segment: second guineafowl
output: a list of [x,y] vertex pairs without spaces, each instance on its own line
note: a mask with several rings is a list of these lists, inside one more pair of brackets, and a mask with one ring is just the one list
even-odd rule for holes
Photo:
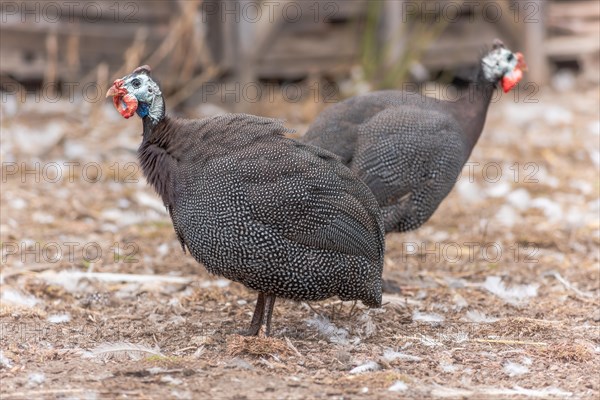
[[496,40],[491,51],[481,59],[477,77],[456,101],[445,101],[427,97],[415,92],[397,91],[379,91],[352,98],[330,107],[320,114],[311,126],[303,139],[305,143],[321,147],[338,155],[372,190],[382,210],[386,232],[397,231],[401,232],[415,229],[427,221],[453,187],[463,167],[482,132],[488,108],[496,86],[501,83],[506,93],[520,81],[525,65],[522,55],[506,49],[500,40]]
[[108,92],[122,116],[128,118],[137,113],[143,120],[143,136],[138,155],[144,175],[161,197],[170,214],[176,234],[184,248],[211,273],[239,282],[258,292],[258,299],[248,334],[257,335],[262,325],[266,323],[265,332],[268,336],[275,297],[311,302],[337,296],[343,300],[360,300],[369,307],[381,307],[381,294],[384,241],[383,221],[376,201],[369,189],[334,155],[322,149],[303,144],[283,136],[286,130],[281,121],[242,114],[232,114],[197,120],[174,119],[165,114],[165,104],[159,87],[150,76],[150,67],[138,67],[132,74],[116,80]]

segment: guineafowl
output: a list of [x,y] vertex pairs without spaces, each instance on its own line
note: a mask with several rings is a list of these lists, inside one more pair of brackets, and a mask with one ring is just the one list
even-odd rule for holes
[[165,114],[165,103],[158,84],[152,80],[149,66],[143,66],[115,82],[107,93],[122,116],[128,118],[137,113],[143,120],[143,136],[138,155],[143,174],[161,197],[171,217],[176,234],[182,246],[211,273],[239,282],[259,293],[248,335],[257,335],[264,322],[265,335],[269,336],[272,311],[276,297],[302,301],[315,301],[337,296],[343,300],[360,300],[368,307],[380,307],[384,245],[383,220],[376,200],[368,188],[332,153],[285,137],[286,130],[282,121],[243,114],[231,114],[196,120],[174,119]]
[[427,221],[451,190],[481,133],[486,119],[486,114],[496,86],[501,83],[504,92],[508,92],[519,82],[526,67],[522,55],[506,49],[500,40],[495,40],[492,50],[481,58],[477,79],[468,86],[455,101],[445,101],[427,97],[415,92],[397,91],[379,91],[352,98],[330,107],[320,114],[302,139],[304,143],[321,147],[338,155],[372,190],[382,210],[386,232],[397,231],[401,232],[416,229]]

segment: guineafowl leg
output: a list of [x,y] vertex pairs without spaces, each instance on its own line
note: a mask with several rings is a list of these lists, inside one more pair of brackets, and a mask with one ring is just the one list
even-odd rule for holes
[[265,310],[266,320],[265,335],[267,338],[270,334],[270,330],[272,314],[276,297],[277,296],[271,295],[266,295],[266,301]]
[[265,308],[265,295],[259,292],[256,305],[251,322],[250,328],[240,333],[246,336],[257,336],[262,325]]

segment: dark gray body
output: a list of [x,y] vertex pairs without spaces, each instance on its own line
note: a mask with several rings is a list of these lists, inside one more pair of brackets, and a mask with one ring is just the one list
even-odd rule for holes
[[172,120],[166,117],[155,127],[145,126],[144,140],[139,151],[142,168],[149,181],[161,195],[170,212],[176,232],[183,246],[212,273],[241,283],[261,293],[296,300],[321,300],[336,295],[345,300],[360,300],[368,306],[380,306],[384,245],[383,221],[376,201],[368,188],[330,152],[283,137],[285,129],[280,121],[241,114],[231,114],[197,121]]
[[303,138],[305,143],[321,147],[338,155],[372,190],[382,210],[386,232],[412,230],[425,223],[452,189],[482,130],[493,87],[489,85],[474,86],[456,102],[441,101],[412,92],[392,91],[379,91],[351,98],[328,108],[318,116]]

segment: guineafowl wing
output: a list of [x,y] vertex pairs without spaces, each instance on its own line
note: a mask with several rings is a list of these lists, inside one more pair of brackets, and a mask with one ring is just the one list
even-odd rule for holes
[[347,168],[341,164],[336,155],[315,147],[304,145],[290,139],[282,139],[266,145],[262,151],[256,152],[240,161],[237,169],[246,184],[246,194],[251,205],[253,218],[271,229],[279,231],[286,239],[308,246],[354,255],[359,255],[375,261],[383,257],[383,229],[378,205],[367,187]]
[[[189,142],[185,144],[186,151],[179,158],[174,190],[177,200],[173,215],[174,224],[181,227],[186,246],[203,263],[214,255],[201,247],[216,243],[248,243],[247,247],[258,250],[250,257],[286,257],[283,242],[347,254],[364,256],[372,260],[382,260],[384,243],[381,212],[370,190],[333,154],[321,149],[303,144],[283,136],[286,130],[281,121],[238,114],[198,121],[187,127]],[[277,252],[270,246],[268,252],[259,251],[268,243],[280,243]]]
[[444,113],[424,109],[414,106],[406,105],[385,109],[361,125],[356,153],[351,167],[367,185],[371,189],[384,213],[386,231],[396,230],[401,221],[403,225],[400,230],[414,229],[427,220],[450,191],[459,175],[466,156],[458,125]]

